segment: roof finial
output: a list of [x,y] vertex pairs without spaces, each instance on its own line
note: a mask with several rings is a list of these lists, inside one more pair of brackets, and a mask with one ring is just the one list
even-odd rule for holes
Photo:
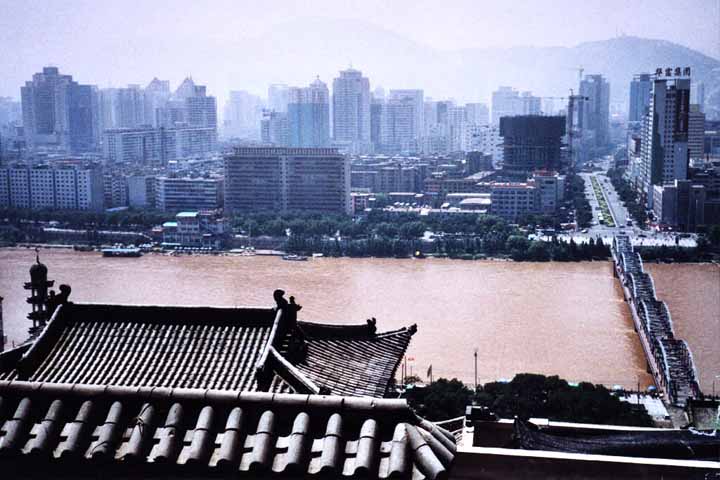
[[39,247],[37,247],[35,248],[36,256],[36,263],[39,264],[41,263],[39,259]]

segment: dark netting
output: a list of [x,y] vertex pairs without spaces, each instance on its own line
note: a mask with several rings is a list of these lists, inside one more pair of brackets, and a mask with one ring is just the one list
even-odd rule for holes
[[566,435],[545,433],[534,425],[516,418],[514,426],[513,442],[515,447],[528,450],[539,450],[572,453],[614,455],[637,457],[706,460],[717,460],[720,456],[720,437],[717,432],[707,433],[688,430],[641,431],[607,434],[578,434]]

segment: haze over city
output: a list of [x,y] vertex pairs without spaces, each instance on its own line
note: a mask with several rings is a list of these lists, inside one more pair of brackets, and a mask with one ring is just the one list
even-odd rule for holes
[[0,470],[3,479],[293,480],[698,479],[720,478],[720,0],[518,0],[396,1],[0,0]]
[[[671,41],[720,59],[720,4],[714,0],[667,1],[529,1],[495,2],[458,1],[441,4],[429,1],[367,2],[338,1],[298,2],[287,1],[253,2],[135,1],[25,1],[0,0],[0,63],[5,66],[0,82],[0,96],[17,97],[19,86],[42,65],[54,64],[72,72],[76,80],[105,87],[148,82],[157,75],[177,86],[188,74],[207,86],[223,105],[229,90],[242,89],[265,95],[268,83],[306,84],[317,75],[326,81],[351,64],[371,77],[372,84],[391,88],[425,88],[426,96],[455,98],[461,101],[486,101],[496,82],[501,84],[527,77],[526,85],[514,85],[521,89],[544,89],[545,96],[566,93],[576,78],[569,65],[554,74],[556,86],[534,78],[533,66],[545,77],[542,58],[524,64],[521,76],[509,64],[487,62],[482,52],[474,56],[471,51],[517,47],[573,47],[584,42],[607,40],[622,35]],[[482,70],[473,71],[460,64],[472,59],[480,56]],[[474,76],[471,82],[455,76]],[[585,66],[592,68],[593,59],[588,59]]]

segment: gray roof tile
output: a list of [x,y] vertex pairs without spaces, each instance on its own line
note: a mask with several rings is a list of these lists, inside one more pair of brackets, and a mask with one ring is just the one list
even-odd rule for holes
[[29,472],[64,471],[78,473],[96,471],[98,461],[104,461],[107,469],[138,475],[153,472],[198,473],[226,472],[230,475],[325,475],[353,477],[444,479],[456,455],[451,434],[417,417],[403,400],[369,399],[346,397],[250,392],[239,394],[224,391],[173,389],[155,395],[140,388],[89,386],[81,388],[71,384],[36,384],[20,381],[0,381],[0,462],[11,461]]

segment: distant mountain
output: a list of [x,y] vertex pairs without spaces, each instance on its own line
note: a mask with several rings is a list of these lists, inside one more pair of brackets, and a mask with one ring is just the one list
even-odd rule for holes
[[[91,64],[80,45],[71,45],[64,49],[62,70],[84,83],[145,83],[155,76],[171,79],[175,85],[191,73],[198,84],[206,84],[221,106],[230,91],[243,89],[265,94],[269,83],[283,82],[292,85],[308,85],[317,75],[332,88],[332,79],[351,64],[370,77],[372,89],[379,84],[386,88],[423,88],[427,96],[456,99],[460,102],[489,101],[491,92],[501,85],[508,85],[543,96],[566,96],[570,88],[577,89],[577,68],[582,66],[586,74],[602,73],[610,80],[613,102],[627,102],[629,84],[634,74],[654,71],[657,66],[691,66],[694,79],[706,83],[706,100],[720,116],[720,61],[680,45],[664,41],[625,36],[602,41],[586,42],[573,47],[476,48],[452,51],[438,50],[367,22],[352,20],[303,19],[272,26],[263,36],[249,37],[243,34],[241,21],[235,19],[238,29],[226,28],[207,34],[178,29],[171,35],[157,37],[152,30],[131,39],[110,36]],[[33,66],[8,72],[6,81],[19,85],[30,76],[19,71],[38,71],[41,66]]]
[[[629,94],[629,84],[634,74],[644,72],[654,72],[657,67],[691,66],[693,80],[705,81],[707,90],[717,87],[720,74],[720,61],[680,45],[665,41],[625,36],[607,40],[583,43],[571,48],[557,47],[490,49],[474,49],[457,52],[454,62],[460,70],[459,79],[480,79],[491,87],[495,85],[504,84],[523,87],[534,91],[538,94],[565,94],[569,85],[577,89],[577,68],[583,66],[585,74],[601,73],[607,77],[611,85],[611,97],[613,102],[626,102]],[[459,89],[471,88],[472,82],[465,82]]]
[[338,71],[350,65],[360,69],[370,78],[372,88],[379,84],[386,88],[424,88],[427,95],[437,98],[455,98],[459,101],[487,101],[498,85],[508,85],[543,96],[566,96],[570,88],[578,89],[578,67],[582,66],[585,74],[602,73],[611,82],[611,98],[613,102],[627,102],[630,82],[635,73],[654,72],[657,67],[691,66],[693,81],[703,81],[706,85],[706,97],[720,113],[720,61],[699,52],[671,42],[626,36],[601,41],[585,42],[573,47],[539,47],[477,48],[454,51],[442,51],[421,44],[374,25],[355,20],[327,21],[319,19],[293,22],[274,28],[271,33],[260,38],[237,40],[221,47],[222,56],[235,59],[227,65],[229,79],[238,86],[238,76],[253,84],[266,85],[271,82],[284,81],[293,84],[306,84],[317,74],[330,85]]

